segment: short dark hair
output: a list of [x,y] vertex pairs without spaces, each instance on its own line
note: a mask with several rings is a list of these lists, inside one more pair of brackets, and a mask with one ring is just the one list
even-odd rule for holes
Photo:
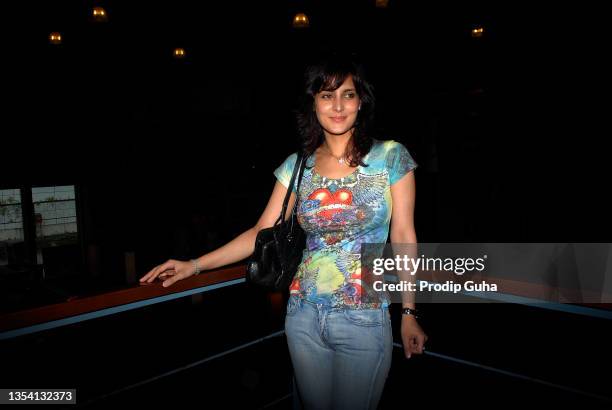
[[362,104],[354,126],[352,147],[349,153],[350,165],[354,167],[359,165],[366,166],[363,162],[363,157],[370,151],[373,141],[373,127],[375,100],[372,86],[366,79],[365,69],[363,65],[355,54],[330,53],[319,58],[316,63],[309,65],[305,72],[305,82],[299,108],[296,113],[298,130],[302,141],[302,148],[306,156],[312,155],[315,150],[324,142],[324,133],[313,109],[315,95],[322,91],[332,91],[338,89],[350,74],[351,75],[358,95]]

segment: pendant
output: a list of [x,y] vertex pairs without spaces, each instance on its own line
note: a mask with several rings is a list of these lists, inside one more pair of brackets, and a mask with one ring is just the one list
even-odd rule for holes
[[338,159],[339,164],[342,164],[340,165],[344,164],[344,158],[339,158],[341,159]]

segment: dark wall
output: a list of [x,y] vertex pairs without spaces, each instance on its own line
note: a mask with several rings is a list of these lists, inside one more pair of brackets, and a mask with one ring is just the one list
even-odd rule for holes
[[[588,90],[588,70],[567,66],[575,57],[587,65],[591,60],[578,32],[565,24],[563,18],[598,14],[591,10],[548,9],[518,4],[500,11],[476,3],[451,7],[438,4],[423,6],[392,1],[386,10],[376,9],[370,1],[304,1],[290,4],[183,2],[154,5],[144,2],[105,2],[110,21],[101,25],[88,21],[89,5],[43,3],[33,8],[23,4],[12,14],[19,23],[7,78],[9,106],[4,129],[1,186],[59,184],[77,184],[82,193],[84,246],[97,246],[100,260],[96,272],[124,278],[124,252],[135,251],[139,274],[165,259],[193,257],[222,244],[256,222],[274,183],[272,172],[297,145],[293,115],[305,63],[321,51],[337,49],[355,51],[365,60],[378,96],[378,125],[382,136],[403,141],[418,162],[416,223],[419,241],[606,241],[609,231],[599,228],[609,223],[599,187],[606,183],[602,149],[592,148],[596,137],[582,117],[589,112],[589,99],[574,99]],[[291,17],[299,10],[309,14],[312,26],[306,30],[291,29]],[[65,34],[62,46],[48,45],[48,32],[57,30]],[[472,24],[482,24],[486,29],[483,39],[470,38]],[[188,55],[182,61],[172,58],[171,49],[184,46]]]

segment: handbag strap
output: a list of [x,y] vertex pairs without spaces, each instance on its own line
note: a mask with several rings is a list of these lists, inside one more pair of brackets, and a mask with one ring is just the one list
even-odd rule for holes
[[296,200],[292,209],[292,214],[294,210],[295,210],[299,195],[299,189],[303,173],[304,167],[304,157],[302,151],[298,151],[298,154],[287,191],[284,199],[281,213],[279,217],[275,223],[275,225],[282,221],[286,213],[290,197],[295,181],[296,176],[299,174],[298,180]]
[[[294,205],[291,212],[292,217],[297,207],[297,205],[299,201],[299,190],[304,170],[305,166],[305,162],[306,160],[307,159],[303,158],[301,163],[300,166],[296,191],[296,199]],[[293,232],[293,223],[294,225],[295,218],[291,217],[291,223],[290,228]]]

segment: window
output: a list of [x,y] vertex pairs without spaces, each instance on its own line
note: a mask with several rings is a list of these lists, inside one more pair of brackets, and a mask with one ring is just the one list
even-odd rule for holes
[[10,264],[16,264],[19,259],[22,259],[24,250],[24,234],[21,196],[20,189],[2,189],[0,192],[0,266],[6,266]]
[[63,276],[79,273],[82,256],[80,246],[75,189],[75,185],[63,185],[26,188],[4,189],[0,191],[0,265],[11,270],[28,270],[40,272],[42,279],[48,276]]
[[36,251],[36,263],[43,266],[43,275],[62,276],[77,273],[80,251],[78,237],[76,203],[75,198],[75,186],[52,186],[32,188],[32,200],[34,215]]

